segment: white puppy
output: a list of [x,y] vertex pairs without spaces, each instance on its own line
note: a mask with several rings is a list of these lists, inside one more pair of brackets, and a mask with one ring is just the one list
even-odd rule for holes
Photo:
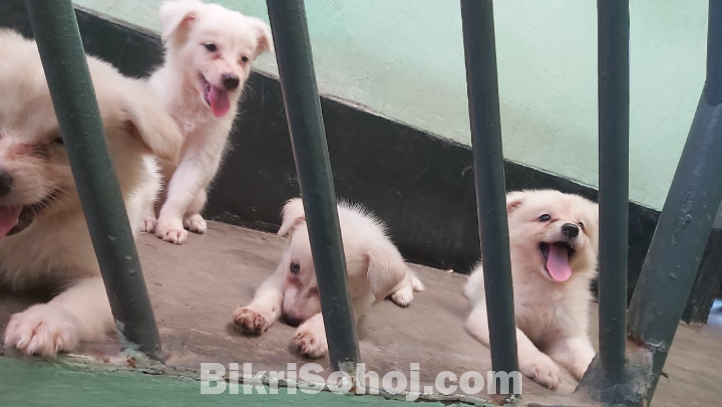
[[[555,361],[572,373],[577,379],[581,378],[595,354],[588,336],[588,315],[591,298],[590,284],[596,273],[598,245],[598,206],[582,197],[550,190],[513,192],[507,195],[507,205],[518,354],[521,373],[554,390],[560,382],[559,369]],[[489,334],[482,267],[478,266],[469,279],[464,293],[474,308],[467,320],[467,329],[477,340],[489,346]],[[494,312],[493,306],[487,311]]]
[[144,231],[155,232],[158,238],[181,245],[187,238],[188,230],[204,234],[208,226],[200,213],[206,202],[206,191],[220,165],[245,83],[250,73],[252,60],[267,51],[274,52],[270,28],[259,19],[246,16],[214,4],[206,4],[198,0],[166,1],[160,8],[160,17],[163,29],[162,39],[166,47],[166,63],[149,78],[149,85],[178,124],[185,138],[181,149],[179,166],[164,165],[164,179],[168,182],[167,197],[156,222],[155,211],[152,206],[147,209]]
[[[46,82],[36,44],[9,30],[0,30],[0,54],[13,57],[0,59],[0,288],[18,291],[37,288],[48,288],[58,293],[50,302],[33,306],[11,317],[4,336],[5,347],[16,347],[24,353],[53,356],[59,351],[70,351],[82,341],[100,340],[114,325],[100,273]],[[160,187],[160,174],[151,153],[172,161],[182,137],[175,123],[142,82],[124,77],[114,67],[89,56],[88,62],[104,126],[109,149],[121,187],[131,226],[141,225],[145,206],[152,203]]]
[[[315,271],[302,201],[297,198],[289,201],[283,209],[283,222],[278,234],[282,236],[291,235],[290,241],[277,269],[258,289],[253,300],[248,306],[235,308],[233,318],[238,330],[245,334],[258,335],[266,331],[281,315],[287,324],[298,327],[293,342],[300,353],[313,358],[323,357],[328,349],[318,290],[317,277]],[[375,302],[383,300],[390,295],[393,302],[403,307],[408,306],[413,299],[413,292],[424,290],[423,284],[408,267],[397,249],[387,236],[381,222],[361,207],[339,203],[338,212],[347,267],[347,283],[352,303],[355,323],[363,316]]]

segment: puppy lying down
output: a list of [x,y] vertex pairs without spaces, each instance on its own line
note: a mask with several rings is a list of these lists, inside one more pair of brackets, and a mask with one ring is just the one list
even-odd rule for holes
[[[507,204],[518,354],[521,373],[547,387],[555,389],[560,382],[559,364],[579,380],[596,354],[588,337],[588,315],[591,298],[590,283],[596,274],[598,243],[598,206],[581,197],[550,190],[512,192],[507,195]],[[465,295],[470,301],[473,309],[467,320],[467,328],[471,335],[484,344],[489,345],[487,312],[494,312],[494,307],[487,309],[484,288],[483,271],[480,264],[470,277],[465,288]]]
[[[238,330],[245,334],[258,335],[264,333],[280,316],[290,326],[299,326],[292,341],[300,353],[313,358],[324,357],[328,349],[316,277],[302,201],[297,198],[289,201],[283,209],[283,222],[278,234],[282,236],[290,235],[290,240],[276,272],[266,279],[258,289],[251,303],[234,311],[233,318]],[[339,203],[338,212],[347,266],[347,282],[356,323],[368,311],[373,304],[390,296],[393,302],[403,307],[408,306],[413,299],[413,291],[423,291],[424,286],[406,264],[401,255],[385,233],[383,224],[361,207]]]
[[[106,294],[59,128],[35,43],[10,30],[0,30],[0,54],[12,57],[0,58],[0,289],[17,291],[40,288],[53,290],[57,295],[47,304],[38,304],[12,316],[5,330],[4,346],[16,348],[25,353],[53,356],[59,351],[71,351],[81,341],[99,340],[114,326]],[[172,161],[182,139],[176,124],[141,82],[124,77],[110,65],[89,56],[88,62],[103,122],[109,150],[118,176],[131,226],[135,229],[142,221],[142,208],[152,203],[159,188],[160,177],[151,153]]]

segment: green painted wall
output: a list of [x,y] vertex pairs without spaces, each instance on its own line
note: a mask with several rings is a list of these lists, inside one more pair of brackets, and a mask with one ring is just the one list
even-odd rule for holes
[[[230,394],[226,392],[220,395],[200,394],[200,382],[188,379],[153,376],[132,372],[90,373],[70,370],[55,364],[30,360],[22,360],[0,357],[0,405],[7,407],[117,407],[125,406],[140,407],[235,407],[239,406],[268,407],[291,405],[298,407],[334,407],[339,406],[370,407],[374,406],[395,407],[413,405],[403,401],[387,400],[380,396],[347,396],[324,392],[316,394],[305,394],[299,391],[295,394],[288,394],[284,388],[278,389],[278,394],[241,394]],[[430,407],[443,407],[442,403],[430,402],[423,405]]]
[[[464,64],[458,0],[310,0],[306,2],[321,92],[359,103],[381,114],[465,144],[469,143]],[[495,2],[496,28],[505,153],[509,159],[593,186],[597,185],[596,20],[596,0],[504,0]],[[632,0],[631,80],[631,199],[657,209],[661,208],[682,148],[704,80],[707,0]],[[161,0],[76,0],[77,4],[158,31],[157,7]],[[264,0],[216,0],[232,8],[267,19]],[[276,73],[275,60],[268,55],[256,65],[262,71]]]

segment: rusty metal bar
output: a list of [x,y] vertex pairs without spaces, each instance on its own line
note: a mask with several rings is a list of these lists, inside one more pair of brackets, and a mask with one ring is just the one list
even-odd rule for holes
[[625,363],[627,287],[629,196],[629,108],[630,104],[629,87],[629,37],[630,31],[629,0],[598,0],[598,78],[599,120],[599,213],[600,219],[599,242],[599,354],[606,377],[611,381],[622,380]]
[[629,308],[629,338],[636,348],[652,355],[652,376],[645,395],[649,403],[652,398],[698,270],[700,263],[722,196],[722,109],[722,0],[709,0],[707,64],[707,78],[690,131]]

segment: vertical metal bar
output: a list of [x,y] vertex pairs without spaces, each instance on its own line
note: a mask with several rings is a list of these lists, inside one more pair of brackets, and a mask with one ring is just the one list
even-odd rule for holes
[[346,265],[341,237],[332,175],[321,109],[303,0],[266,0],[275,44],[283,96],[309,232],[310,241],[319,288],[322,309],[329,347],[329,355],[333,368],[352,374],[359,359],[359,354],[352,309],[346,281]]
[[54,106],[88,226],[119,335],[126,346],[156,357],[160,349],[160,339],[131,230],[114,168],[107,152],[104,130],[71,0],[26,0],[26,4]]
[[632,343],[651,353],[653,374],[646,396],[650,403],[673,340],[700,263],[722,196],[722,88],[722,0],[709,0],[707,80],[683,151],[656,230],[629,308],[629,336]]
[[491,0],[461,0],[461,6],[472,144],[476,187],[480,236],[487,308],[495,310],[488,315],[492,364],[493,371],[514,372],[518,371],[517,349],[511,271],[505,192],[505,180],[501,133],[495,42],[493,8]]
[[625,362],[627,285],[629,188],[628,174],[629,162],[629,37],[630,30],[629,0],[598,0],[598,78],[599,120],[599,213],[600,218],[599,257],[599,344],[601,364],[607,378],[613,381],[622,379]]

